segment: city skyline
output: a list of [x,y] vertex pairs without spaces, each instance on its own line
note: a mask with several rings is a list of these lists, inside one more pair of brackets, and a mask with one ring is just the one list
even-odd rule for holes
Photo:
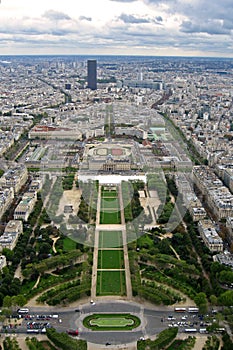
[[0,54],[5,55],[43,54],[108,55],[180,56],[233,57],[232,42],[233,23],[232,18],[233,8],[230,0],[223,0],[220,4],[216,1],[191,0],[193,1],[179,0],[99,0],[97,4],[94,0],[57,2],[53,0],[34,2],[27,0],[18,1],[14,0],[3,0],[0,5]]

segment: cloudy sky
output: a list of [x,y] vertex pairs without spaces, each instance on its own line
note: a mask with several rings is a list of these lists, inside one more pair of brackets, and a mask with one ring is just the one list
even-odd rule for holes
[[0,9],[0,54],[87,54],[158,55],[189,56],[210,56],[233,57],[233,0],[1,0]]

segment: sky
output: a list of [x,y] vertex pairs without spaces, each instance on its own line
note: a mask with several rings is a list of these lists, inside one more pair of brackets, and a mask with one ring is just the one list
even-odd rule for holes
[[0,0],[0,55],[31,54],[29,55],[46,54],[104,55],[186,56],[233,57],[233,0]]

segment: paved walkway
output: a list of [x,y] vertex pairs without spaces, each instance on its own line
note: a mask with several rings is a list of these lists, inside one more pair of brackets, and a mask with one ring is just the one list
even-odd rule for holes
[[90,343],[88,343],[88,345],[87,349],[90,350],[110,349],[129,350],[137,350],[137,343],[127,344],[118,345],[114,344],[115,345],[111,345],[105,346],[107,345],[102,345]]
[[124,256],[125,269],[126,287],[127,298],[132,300],[132,290],[130,274],[130,270],[128,256],[127,236],[125,221],[124,212],[124,207],[122,195],[122,191],[121,184],[119,186],[119,199],[121,215],[122,231],[123,244]]

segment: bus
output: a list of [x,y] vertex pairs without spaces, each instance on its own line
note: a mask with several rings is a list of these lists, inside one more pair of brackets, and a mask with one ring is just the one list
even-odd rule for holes
[[184,307],[177,307],[173,310],[176,312],[186,312],[186,308]]
[[27,333],[39,333],[39,329],[27,329]]
[[221,328],[216,328],[215,332],[218,333],[223,333],[227,330],[223,327]]
[[189,313],[198,313],[199,312],[199,308],[195,307],[189,307],[188,310]]
[[17,310],[18,314],[28,314],[29,313],[29,309],[27,308],[21,308]]
[[207,329],[205,328],[200,328],[199,331],[200,334],[203,334],[208,333]]
[[197,332],[197,329],[195,328],[189,328],[185,329],[185,332],[188,333],[192,333]]

